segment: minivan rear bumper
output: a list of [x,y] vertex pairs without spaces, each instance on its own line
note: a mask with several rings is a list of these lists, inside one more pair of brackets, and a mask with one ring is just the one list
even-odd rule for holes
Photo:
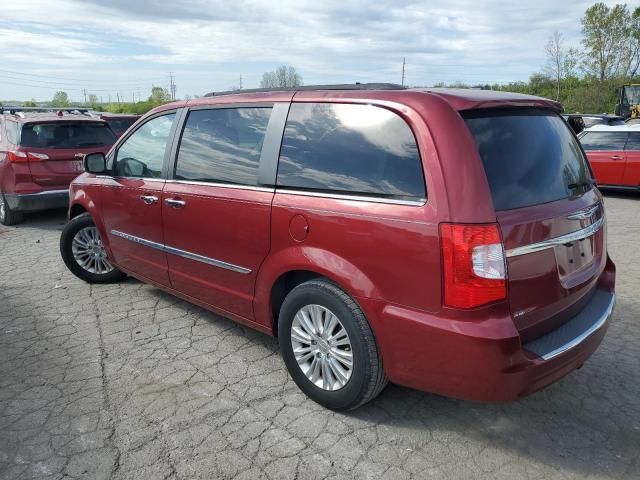
[[42,191],[37,193],[27,194],[5,194],[6,201],[10,209],[15,211],[28,212],[67,207],[69,200],[69,189],[55,190]]
[[391,382],[412,388],[467,400],[490,402],[513,401],[548,386],[581,366],[600,345],[612,316],[615,302],[613,286],[614,266],[609,260],[600,280],[590,301],[578,315],[558,329],[533,342],[523,345],[506,305],[497,305],[470,313],[471,319],[455,318],[443,319],[442,314],[433,315],[396,306],[375,304],[362,299],[363,307],[369,316],[374,315],[372,325],[381,349],[386,372]]

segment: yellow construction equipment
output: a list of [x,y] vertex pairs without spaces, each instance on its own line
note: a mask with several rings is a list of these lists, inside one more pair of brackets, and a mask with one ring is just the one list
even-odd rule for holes
[[618,102],[616,106],[615,113],[620,116],[626,119],[635,119],[640,118],[640,84],[625,84],[618,91]]

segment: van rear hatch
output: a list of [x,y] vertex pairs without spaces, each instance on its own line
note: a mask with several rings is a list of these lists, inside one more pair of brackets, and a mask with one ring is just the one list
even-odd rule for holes
[[41,186],[54,187],[67,187],[73,179],[83,172],[83,157],[85,153],[101,151],[106,154],[113,143],[115,143],[116,137],[106,123],[102,121],[84,121],[29,122],[22,125],[19,150],[26,153],[33,181]]
[[463,117],[476,142],[490,188],[507,259],[508,293],[512,316],[524,343],[537,338],[563,325],[585,306],[595,291],[595,285],[606,264],[606,237],[601,196],[595,188],[591,172],[579,143],[563,119],[555,111],[533,108],[498,108],[462,112]]

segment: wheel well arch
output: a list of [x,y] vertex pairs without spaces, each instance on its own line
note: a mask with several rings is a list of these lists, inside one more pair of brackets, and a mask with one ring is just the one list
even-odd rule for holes
[[71,206],[69,213],[69,219],[72,219],[86,212],[87,212],[87,210],[83,205],[79,204],[75,204]]
[[330,279],[320,273],[308,270],[291,270],[280,275],[271,287],[270,298],[272,320],[271,324],[274,337],[278,337],[278,320],[280,309],[285,298],[289,292],[299,285],[313,279],[322,278]]

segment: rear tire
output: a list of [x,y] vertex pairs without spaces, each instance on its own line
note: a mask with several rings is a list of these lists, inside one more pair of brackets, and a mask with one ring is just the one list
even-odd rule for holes
[[64,226],[60,240],[60,250],[63,261],[70,271],[79,278],[89,283],[114,283],[125,279],[126,275],[111,264],[108,260],[98,232],[92,219],[87,212],[74,218]]
[[10,208],[3,193],[0,191],[0,223],[4,225],[9,226],[15,225],[23,221],[23,213],[10,209]]
[[314,279],[295,287],[285,298],[279,313],[278,332],[281,352],[288,371],[299,388],[311,399],[327,408],[335,410],[348,410],[357,408],[376,397],[384,388],[388,381],[383,368],[382,359],[370,327],[362,311],[354,300],[335,284],[325,279]]

